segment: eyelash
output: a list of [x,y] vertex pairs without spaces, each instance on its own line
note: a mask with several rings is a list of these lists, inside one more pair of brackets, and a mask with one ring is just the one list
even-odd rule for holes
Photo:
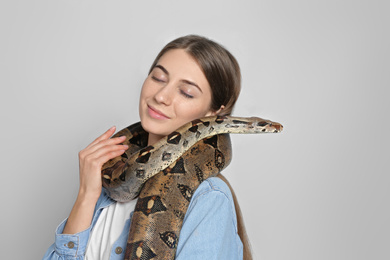
[[151,78],[156,81],[159,82],[164,82],[164,81],[157,78],[153,76]]
[[192,98],[194,97],[188,94],[182,90],[180,90],[180,93],[186,98]]

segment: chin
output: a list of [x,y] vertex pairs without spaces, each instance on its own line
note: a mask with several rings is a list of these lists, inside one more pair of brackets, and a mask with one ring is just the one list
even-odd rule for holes
[[[141,117],[141,124],[143,128],[146,132],[154,134],[154,135],[165,136],[171,133],[174,130],[170,131],[165,131],[162,129],[166,128],[166,125],[157,123],[153,120],[146,118],[142,119]],[[167,124],[167,122],[164,123]]]

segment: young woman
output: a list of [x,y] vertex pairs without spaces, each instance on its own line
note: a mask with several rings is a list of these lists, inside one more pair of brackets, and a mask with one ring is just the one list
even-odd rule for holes
[[[230,115],[240,92],[241,77],[239,66],[235,58],[224,48],[215,42],[199,36],[189,35],[175,40],[167,44],[157,56],[142,87],[139,105],[139,113],[142,126],[148,133],[148,145],[152,145],[184,124],[198,118],[214,115]],[[43,259],[124,259],[131,214],[134,210],[136,199],[125,203],[116,202],[109,198],[102,186],[101,173],[102,165],[109,160],[124,153],[129,147],[122,144],[125,138],[121,137],[110,138],[116,130],[113,126],[79,153],[80,167],[80,186],[77,198],[69,217],[60,224],[56,231],[55,242],[46,253]],[[175,259],[252,259],[243,223],[234,194],[226,180],[220,175],[203,181],[193,195],[183,222]],[[219,205],[217,211],[215,205]]]

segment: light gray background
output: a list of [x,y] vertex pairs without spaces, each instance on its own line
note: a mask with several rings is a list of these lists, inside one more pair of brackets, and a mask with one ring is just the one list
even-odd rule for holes
[[272,260],[291,259],[303,260],[354,259],[390,259],[389,188],[389,86],[390,6],[388,1],[199,1],[15,1],[0,2],[1,144],[1,253],[1,259],[40,259],[53,240],[55,227],[69,214],[78,190],[78,152],[95,138],[112,125],[122,128],[138,120],[138,99],[140,88],[152,61],[163,45],[176,37],[192,33],[205,35],[223,44],[236,56],[242,68],[243,90],[234,114],[241,116],[255,115],[284,123],[285,131],[280,135],[233,135],[234,159],[225,174],[231,182],[238,196],[256,259]]

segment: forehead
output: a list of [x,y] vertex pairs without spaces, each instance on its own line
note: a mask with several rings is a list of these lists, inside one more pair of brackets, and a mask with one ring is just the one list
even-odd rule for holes
[[196,60],[189,54],[184,50],[182,49],[174,49],[168,51],[161,56],[157,64],[165,64],[171,66],[181,65],[184,66],[191,66],[198,67],[201,71],[201,69]]

